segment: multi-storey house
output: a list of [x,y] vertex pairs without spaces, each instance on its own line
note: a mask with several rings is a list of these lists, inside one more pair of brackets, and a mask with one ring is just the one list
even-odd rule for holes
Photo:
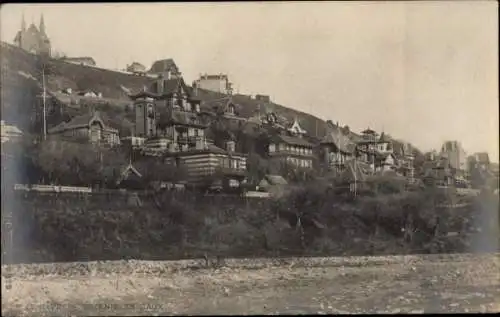
[[483,170],[490,170],[490,161],[489,156],[487,152],[477,152],[479,153],[474,153],[469,159],[469,163],[474,165],[474,166]]
[[442,145],[440,156],[448,159],[451,165],[458,173],[463,174],[467,171],[467,158],[466,154],[459,141],[447,141]]
[[381,136],[376,140],[375,147],[375,167],[374,165],[375,171],[385,172],[390,171],[396,171],[398,161],[397,160],[393,150],[394,150],[392,141],[386,134],[382,132]]
[[356,146],[344,132],[340,126],[328,120],[327,123],[327,132],[321,141],[320,144],[322,150],[324,167],[325,166],[327,171],[331,171],[338,174],[344,171],[346,167],[346,163],[353,158]]
[[166,79],[160,76],[151,86],[149,90],[145,89],[137,94],[130,96],[134,102],[136,117],[136,127],[135,132],[137,136],[146,138],[144,149],[146,155],[156,155],[162,158],[167,162],[178,165],[183,164],[188,174],[188,181],[196,186],[208,178],[215,177],[233,187],[240,184],[244,179],[246,167],[246,156],[235,151],[235,142],[229,139],[225,145],[225,149],[213,145],[211,141],[207,140],[206,133],[208,126],[201,115],[200,100],[195,97],[191,88],[186,85],[182,77]]
[[136,62],[131,63],[133,64],[127,65],[126,70],[129,72],[140,74],[145,73],[146,71],[146,67],[140,63]]
[[205,74],[200,76],[192,85],[205,90],[215,91],[214,92],[231,95],[233,90],[232,85],[229,81],[227,74],[219,74],[213,75]]
[[424,177],[424,181],[429,184],[433,184],[441,186],[449,186],[454,184],[454,180],[456,175],[455,170],[450,162],[448,158],[442,157],[431,161],[426,161],[424,164],[424,170],[425,172]]
[[153,74],[160,75],[165,79],[172,79],[179,78],[181,77],[181,73],[179,69],[173,59],[169,58],[170,59],[166,59],[155,61],[149,71],[149,73]]
[[356,145],[356,158],[362,162],[369,165],[372,172],[376,171],[375,170],[375,163],[377,159],[378,147],[377,149],[378,138],[378,134],[374,131],[369,128],[361,132],[361,137],[357,140]]
[[398,164],[396,170],[407,178],[409,181],[411,183],[415,181],[415,176],[414,159],[415,159],[411,145],[408,143],[401,143],[394,146],[394,153],[396,157]]
[[276,114],[269,114],[266,118],[266,124],[272,124],[275,132],[270,137],[268,147],[268,155],[271,161],[271,162],[292,164],[299,167],[312,169],[314,156],[313,151],[314,145],[305,138],[306,132],[300,125],[296,118],[288,127],[275,121],[277,118]]

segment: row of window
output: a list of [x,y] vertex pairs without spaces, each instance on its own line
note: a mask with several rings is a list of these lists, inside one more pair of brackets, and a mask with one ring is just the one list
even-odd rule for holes
[[288,162],[300,167],[311,168],[312,168],[312,160],[302,159],[299,158],[287,157],[287,160]]
[[269,147],[269,153],[282,152],[289,152],[294,154],[305,155],[312,155],[313,153],[312,149],[303,147],[280,143],[278,147],[276,144],[270,144]]
[[243,161],[239,159],[232,159],[227,157],[225,158],[221,158],[220,161],[220,166],[223,168],[242,169],[245,169],[245,165]]

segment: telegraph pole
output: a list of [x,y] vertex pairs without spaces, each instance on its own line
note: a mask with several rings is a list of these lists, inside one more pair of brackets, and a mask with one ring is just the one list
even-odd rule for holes
[[43,135],[45,141],[46,139],[47,132],[46,117],[46,95],[45,76],[45,65],[43,65],[42,68],[42,75],[43,93]]

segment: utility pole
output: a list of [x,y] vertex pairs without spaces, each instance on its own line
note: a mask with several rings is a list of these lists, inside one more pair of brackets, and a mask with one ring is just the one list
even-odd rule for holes
[[42,65],[42,76],[43,94],[43,135],[45,141],[46,139],[47,132],[46,117],[46,95],[45,76],[45,65]]
[[357,194],[357,164],[356,155],[354,158],[354,165],[353,163],[354,167],[354,195],[356,198]]

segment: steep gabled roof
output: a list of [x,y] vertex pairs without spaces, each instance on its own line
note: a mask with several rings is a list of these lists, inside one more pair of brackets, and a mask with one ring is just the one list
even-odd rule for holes
[[64,131],[69,130],[80,128],[89,127],[94,121],[98,121],[102,125],[104,129],[113,131],[118,132],[118,130],[112,128],[105,124],[101,117],[99,111],[94,113],[89,113],[78,116],[73,117],[69,122],[63,122],[56,126],[49,129],[47,133],[56,133]]
[[292,145],[307,147],[308,147],[312,148],[314,145],[303,138],[290,136],[284,135],[276,135],[270,139],[274,141],[280,141],[287,144]]
[[365,129],[364,131],[360,132],[365,135],[375,135],[377,134],[376,131],[373,130],[369,128]]
[[239,104],[234,103],[231,96],[227,96],[220,98],[216,99],[208,100],[203,101],[203,105],[212,110],[221,111],[225,113],[228,112],[230,106],[232,105],[235,109],[235,110],[240,108]]
[[331,122],[327,122],[327,133],[323,138],[320,143],[323,144],[332,144],[336,146],[341,152],[348,153],[353,153],[355,148],[355,144],[345,135],[339,127],[335,125]]
[[146,98],[151,98],[156,99],[154,98],[159,98],[159,95],[155,93],[150,92],[143,89],[143,90],[138,92],[134,94],[129,94],[129,97],[133,100],[135,100],[139,98],[143,98],[148,97]]
[[139,177],[142,177],[142,174],[131,164],[133,163],[129,163],[127,164],[122,164],[107,166],[103,168],[102,172],[103,176],[109,179],[113,180],[118,184],[122,181],[127,177],[128,173],[130,173],[134,174]]
[[375,157],[377,162],[384,162],[389,156],[393,156],[392,157],[395,162],[397,162],[397,159],[393,153],[385,153],[375,152]]
[[287,129],[292,132],[297,132],[300,134],[305,134],[308,132],[302,128],[299,123],[297,118],[295,118],[293,122],[287,124]]
[[178,70],[177,66],[172,58],[168,58],[168,59],[159,60],[154,62],[150,70],[150,72],[155,73],[159,73],[171,70],[173,69]]

